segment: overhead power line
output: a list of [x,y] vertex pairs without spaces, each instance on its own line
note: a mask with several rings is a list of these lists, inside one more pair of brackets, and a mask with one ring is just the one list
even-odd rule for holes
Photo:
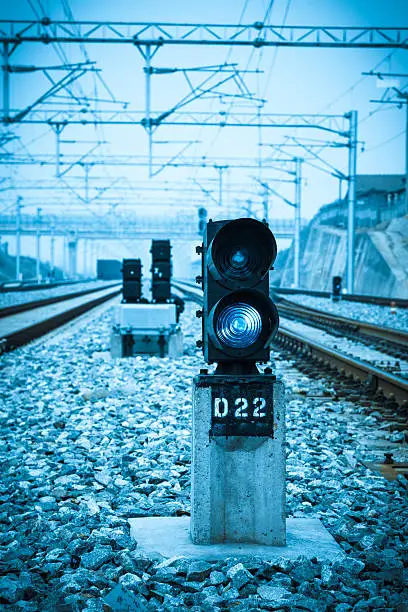
[[404,128],[403,130],[399,132],[393,136],[369,148],[365,149],[364,153],[365,152],[371,152],[380,148],[394,141],[406,133]]
[[[322,107],[319,112],[323,112],[330,108],[337,102],[350,93],[357,87],[366,80],[368,75],[363,75],[352,85],[350,86],[329,103]],[[389,60],[399,49],[394,49],[389,53],[374,66],[370,70],[370,72],[375,72],[384,62]],[[360,123],[362,121],[360,118]]]

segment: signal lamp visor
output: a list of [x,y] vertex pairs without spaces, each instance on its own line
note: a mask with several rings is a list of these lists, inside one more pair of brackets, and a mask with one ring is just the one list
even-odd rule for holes
[[238,358],[247,357],[268,345],[272,337],[277,330],[279,323],[278,311],[271,299],[258,291],[236,291],[221,298],[211,311],[208,322],[209,328],[209,334],[215,346],[229,357],[234,356]]
[[234,288],[243,287],[248,288],[253,287],[263,279],[275,261],[277,250],[275,238],[270,230],[265,224],[254,219],[246,218],[231,221],[225,225],[218,231],[210,245],[207,256],[209,269],[213,277],[227,288]]

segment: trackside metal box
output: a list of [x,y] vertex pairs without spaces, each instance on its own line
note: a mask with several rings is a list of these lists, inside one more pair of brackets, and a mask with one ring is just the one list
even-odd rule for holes
[[111,333],[110,346],[112,358],[131,357],[137,355],[147,355],[163,357],[176,358],[180,357],[183,353],[183,334],[178,326],[161,331],[131,331],[127,332],[123,329],[114,328]]
[[114,315],[114,325],[120,328],[129,328],[140,331],[148,331],[152,330],[156,331],[161,328],[167,328],[176,324],[176,304],[142,304],[120,304],[115,306]]

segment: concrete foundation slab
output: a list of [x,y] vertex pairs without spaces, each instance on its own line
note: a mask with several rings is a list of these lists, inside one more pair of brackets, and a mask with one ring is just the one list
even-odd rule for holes
[[340,547],[322,524],[319,519],[309,518],[289,518],[286,522],[286,546],[271,546],[260,544],[227,543],[200,545],[193,544],[190,534],[190,517],[145,517],[129,519],[131,530],[131,536],[137,540],[139,554],[154,558],[182,556],[210,561],[232,557],[256,556],[269,560],[281,557],[288,559],[295,559],[301,555],[307,558],[316,557],[321,560],[331,561],[335,558],[344,555]]

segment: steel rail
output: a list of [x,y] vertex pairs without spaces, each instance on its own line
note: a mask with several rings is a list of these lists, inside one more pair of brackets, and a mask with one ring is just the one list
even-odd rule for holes
[[0,286],[0,293],[20,292],[25,291],[47,290],[52,288],[85,282],[87,281],[85,280],[53,281],[48,283],[44,282],[37,283],[34,280],[30,281],[4,281]]
[[370,387],[373,391],[381,390],[385,396],[392,396],[400,404],[408,403],[408,381],[373,366],[356,358],[348,356],[338,351],[315,342],[304,336],[296,334],[284,328],[279,328],[278,332],[273,341],[276,344],[285,348],[298,348],[304,356],[315,359],[321,363],[360,380],[369,383]]
[[[359,302],[379,305],[390,306],[393,301],[397,307],[404,308],[408,308],[408,298],[400,298],[377,296],[358,294],[341,294],[341,300],[346,301]],[[271,289],[274,293],[292,295],[307,295],[315,297],[331,298],[331,292],[305,289],[300,289],[272,286]]]
[[[295,334],[281,326],[272,342],[285,348],[300,350],[303,356],[314,359],[329,367],[368,383],[373,391],[382,391],[385,396],[393,397],[400,404],[408,404],[408,381],[396,376],[353,357],[347,355],[311,340],[304,336]],[[198,289],[191,283],[183,281],[176,281],[172,284],[177,290],[182,292],[188,298],[202,306],[203,300],[202,291]]]
[[118,285],[118,281],[105,286],[96,287],[89,289],[85,289],[61,295],[44,298],[21,303],[8,306],[0,309],[0,318],[11,316],[40,307],[49,305],[83,296],[89,294],[101,291]]
[[[40,337],[76,318],[88,311],[117,296],[121,291],[121,287],[100,288],[98,292],[93,292],[89,300],[77,302],[76,304],[69,306],[64,310],[44,317],[40,316],[38,321],[24,325],[0,336],[0,353],[11,351],[30,342],[35,339]],[[38,311],[45,311],[50,305],[40,307]],[[80,298],[70,298],[77,300]]]
[[292,302],[283,298],[277,301],[278,310],[284,315],[292,315],[309,320],[313,326],[313,322],[320,322],[354,333],[358,333],[370,339],[380,339],[399,346],[404,350],[408,350],[408,333],[398,329],[378,325],[337,315],[324,311]]

